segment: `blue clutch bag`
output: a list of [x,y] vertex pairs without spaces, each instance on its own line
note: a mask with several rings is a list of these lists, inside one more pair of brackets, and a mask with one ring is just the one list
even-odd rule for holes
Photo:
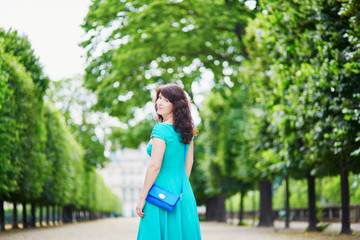
[[174,211],[176,205],[180,198],[181,197],[177,195],[166,190],[155,184],[153,184],[153,185],[149,191],[146,201],[153,204],[158,206],[170,212]]
[[[170,212],[173,212],[175,208],[178,201],[181,200],[183,188],[183,179],[185,170],[183,172],[181,186],[181,191],[180,195],[179,195],[172,193],[165,189],[155,184],[151,187],[146,198],[146,201]],[[184,167],[182,168],[185,168],[186,151],[186,146],[185,144],[184,153]]]

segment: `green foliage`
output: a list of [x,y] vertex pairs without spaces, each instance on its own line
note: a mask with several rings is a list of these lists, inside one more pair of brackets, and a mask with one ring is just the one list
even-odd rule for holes
[[101,178],[96,172],[96,168],[101,166],[109,160],[104,156],[104,145],[95,132],[96,127],[102,127],[90,122],[93,115],[91,109],[93,98],[92,94],[87,90],[82,87],[82,78],[79,76],[50,83],[50,87],[47,96],[55,105],[60,107],[60,110],[56,110],[54,106],[49,103],[47,116],[50,135],[48,139],[48,154],[54,165],[53,171],[53,179],[48,179],[50,194],[45,195],[50,202],[56,200],[56,204],[68,204],[72,205],[79,210],[86,210],[107,212],[116,211],[121,212],[121,203],[118,197],[112,193],[110,189],[106,186]]
[[[360,89],[359,75],[356,69],[359,54],[358,47],[358,13],[351,9],[358,9],[359,5],[347,0],[342,3],[334,1],[289,1],[285,2],[273,1],[264,1],[262,6],[265,11],[249,22],[246,32],[246,45],[249,55],[249,63],[241,65],[248,73],[242,80],[254,104],[253,109],[258,119],[248,121],[248,128],[252,129],[253,143],[250,147],[248,158],[254,160],[260,177],[270,178],[289,175],[294,178],[303,178],[309,172],[318,176],[337,175],[342,167],[358,174],[360,165],[356,156],[358,152],[359,129],[358,116],[358,93]],[[274,198],[275,208],[283,208],[283,185],[276,192]],[[304,199],[303,208],[307,200],[295,194],[290,198],[291,206],[297,205],[296,199]],[[290,189],[295,188],[294,192],[302,192],[303,197],[308,186],[302,185],[301,189],[293,184]],[[336,190],[330,190],[329,195],[335,196]],[[339,180],[337,180],[337,192],[339,192]]]
[[151,131],[154,125],[154,120],[150,119],[145,119],[143,120],[138,122],[137,125],[133,126],[129,126],[129,127],[125,129],[120,127],[114,128],[113,127],[112,132],[109,137],[113,143],[112,146],[113,148],[118,147],[136,148],[139,146],[139,142],[147,142],[151,133]]
[[101,176],[96,173],[95,169],[90,169],[85,172],[84,181],[85,182],[84,187],[84,191],[82,196],[84,201],[83,205],[75,206],[81,210],[85,210],[89,209],[93,211],[106,212],[117,212],[121,213],[122,208],[122,204],[120,200],[105,184]]
[[[47,95],[55,105],[59,107],[66,119],[66,123],[70,125],[72,134],[75,135],[76,141],[79,142],[84,150],[84,158],[88,166],[86,167],[94,167],[99,166],[103,167],[104,163],[109,160],[104,155],[105,150],[104,141],[99,138],[95,132],[96,128],[100,128],[104,131],[107,126],[102,126],[100,125],[102,121],[100,115],[90,110],[95,101],[95,96],[82,86],[83,80],[81,76],[76,76],[73,78],[65,79],[50,83],[50,87]],[[98,122],[93,122],[93,118],[99,118]]]
[[81,197],[77,195],[80,192],[82,184],[79,182],[82,176],[82,171],[83,167],[81,165],[84,152],[80,145],[76,141],[66,125],[65,120],[59,111],[49,104],[46,107],[46,112],[45,116],[47,121],[48,136],[46,152],[48,161],[51,163],[52,169],[51,175],[48,175],[48,187],[49,191],[46,195],[49,201],[51,201],[57,204],[65,204],[74,203]]
[[[319,205],[323,206],[340,205],[341,203],[341,197],[338,192],[341,192],[340,183],[340,178],[341,177],[338,176],[334,177],[325,177],[319,180],[319,184],[318,182],[319,188],[318,190],[321,197],[319,200]],[[357,174],[352,174],[349,176],[350,194],[350,203],[353,204],[359,204],[360,202],[360,190],[358,186],[359,186],[360,182],[360,176]]]
[[[340,185],[340,178],[337,176],[333,177],[325,177],[316,179],[316,205],[319,207],[334,206],[338,206],[341,204]],[[307,208],[308,203],[307,182],[305,179],[295,180],[291,179],[289,187],[291,191],[290,196],[290,204],[291,208]],[[358,187],[360,183],[360,176],[352,173],[349,178],[351,204],[360,204],[360,188]],[[244,211],[250,211],[254,209],[258,210],[259,192],[257,191],[249,191],[244,199]],[[274,191],[273,198],[273,208],[278,210],[284,208],[285,195],[284,184],[282,184]],[[228,210],[239,211],[240,201],[240,194],[236,194],[226,199],[226,209]]]
[[19,36],[16,30],[14,31],[10,29],[6,32],[4,29],[0,29],[0,39],[2,39],[3,44],[5,52],[10,54],[16,56],[19,63],[25,67],[26,71],[30,76],[35,86],[36,95],[40,100],[44,96],[45,92],[48,87],[49,82],[49,78],[44,75],[42,67],[37,56],[35,56],[34,51],[31,46],[30,42],[26,36]]
[[[250,22],[246,31],[247,47],[250,60],[253,64],[249,70],[254,79],[253,83],[247,82],[255,104],[260,107],[263,116],[262,122],[258,123],[259,148],[255,148],[261,157],[256,166],[265,176],[278,175],[290,175],[296,178],[302,178],[309,172],[321,176],[338,174],[340,169],[344,167],[355,172],[359,172],[359,164],[355,163],[356,159],[351,157],[351,153],[356,153],[357,145],[355,144],[360,127],[354,115],[358,100],[356,94],[359,90],[359,75],[346,69],[349,60],[354,60],[345,57],[357,51],[356,47],[350,45],[345,32],[354,33],[353,19],[347,15],[355,14],[344,6],[341,14],[341,3],[334,1],[305,1],[301,2],[295,1],[280,2],[276,1],[264,1],[262,7],[267,10]],[[256,94],[254,88],[259,90]]]
[[[85,74],[85,85],[97,95],[96,109],[107,111],[111,115],[117,117],[130,126],[124,129],[115,129],[110,137],[123,146],[134,147],[147,138],[152,125],[149,118],[135,120],[136,125],[129,125],[135,116],[135,112],[142,109],[151,99],[151,94],[159,85],[169,82],[177,82],[193,97],[193,83],[199,81],[203,73],[210,70],[214,76],[215,88],[218,92],[208,104],[202,117],[204,124],[199,127],[200,134],[196,141],[196,159],[192,176],[196,184],[196,193],[200,199],[219,193],[231,194],[246,186],[244,178],[250,178],[252,162],[240,159],[247,155],[245,144],[249,141],[245,133],[246,126],[244,119],[245,114],[239,105],[247,97],[239,88],[239,64],[248,57],[243,40],[244,31],[249,18],[253,18],[259,9],[250,10],[244,2],[216,1],[211,4],[206,1],[187,1],[179,2],[157,1],[130,1],[114,4],[111,0],[93,2],[83,25],[89,37],[81,45],[87,50],[89,63]],[[99,57],[96,53],[101,49],[105,49]],[[234,101],[229,106],[225,101]],[[235,186],[234,181],[244,187]],[[232,85],[237,91],[231,90]]]
[[[244,211],[255,211],[259,210],[259,202],[260,196],[259,191],[248,191],[244,198]],[[239,193],[227,198],[227,199],[225,203],[226,209],[226,210],[239,211],[240,211],[240,193]]]
[[[360,132],[358,104],[360,96],[359,57],[360,5],[355,1],[296,1],[259,1],[254,10],[250,10],[243,1],[186,1],[179,2],[159,1],[130,1],[114,4],[112,0],[93,1],[83,26],[89,37],[81,44],[88,52],[88,64],[85,77],[85,86],[98,95],[95,110],[103,110],[127,123],[129,127],[115,130],[111,137],[123,146],[135,146],[144,139],[151,127],[149,118],[134,120],[136,111],[141,111],[151,99],[151,93],[158,85],[170,82],[178,82],[193,97],[193,83],[199,81],[207,70],[214,74],[214,87],[199,108],[202,123],[199,127],[200,133],[195,139],[195,149],[196,155],[192,178],[195,184],[194,189],[200,202],[204,202],[207,197],[224,193],[230,195],[245,189],[262,179],[272,179],[290,176],[295,179],[302,179],[308,174],[320,177],[338,175],[341,168],[356,173],[360,172],[360,165],[358,160]],[[291,185],[302,193],[306,190],[302,182]],[[283,201],[275,195],[277,205],[281,206]],[[291,201],[298,199],[294,193]]]
[[0,179],[2,184],[0,186],[0,197],[3,199],[8,199],[10,192],[14,191],[17,184],[18,175],[20,171],[21,166],[17,158],[15,157],[16,153],[16,145],[18,137],[17,133],[19,126],[14,116],[15,102],[14,90],[8,82],[9,76],[8,71],[4,69],[4,65],[8,66],[8,60],[4,58],[5,54],[0,41],[0,56],[4,56],[0,58],[0,70],[1,92],[0,124],[0,171]]
[[195,186],[195,192],[200,199],[220,194],[226,194],[231,195],[237,192],[242,191],[246,192],[251,186],[252,177],[254,176],[253,167],[254,169],[254,162],[250,161],[247,155],[249,141],[246,116],[248,116],[245,105],[246,94],[243,90],[233,92],[229,90],[222,94],[216,92],[206,97],[201,114],[202,123],[199,137],[196,142],[197,149],[196,165],[194,169],[194,179],[199,186]]
[[[351,46],[351,48],[344,51],[344,56],[345,60],[343,63],[343,70],[346,74],[346,75],[350,74],[354,76],[358,76],[360,72],[360,21],[360,5],[357,1],[353,1],[343,0],[341,3],[341,8],[339,12],[339,15],[345,18],[348,22],[349,27],[346,30],[344,37],[347,39]],[[360,112],[354,105],[350,105],[350,106],[343,110],[345,114],[344,119],[348,121],[350,120],[355,121],[360,118]],[[359,101],[360,97],[358,89],[356,89],[352,95],[352,99],[355,101]],[[360,153],[360,147],[350,154],[358,157]],[[356,142],[360,142],[360,132],[358,131]]]
[[[193,99],[193,82],[199,81],[203,73],[209,70],[213,73],[217,88],[224,90],[224,76],[237,85],[239,80],[228,72],[238,72],[237,66],[246,55],[242,38],[249,17],[253,17],[256,10],[250,10],[244,2],[222,1],[215,1],[210,4],[205,0],[195,1],[171,2],[162,0],[150,1],[146,0],[138,1],[114,2],[110,0],[92,2],[83,27],[87,34],[87,39],[81,44],[87,51],[89,60],[85,78],[85,85],[97,95],[96,109],[107,111],[111,116],[115,116],[128,125],[130,119],[135,119],[135,112],[142,109],[151,99],[151,92],[164,83],[173,82],[180,83]],[[122,132],[132,131],[143,123],[137,119],[138,124]],[[139,144],[143,140],[142,136],[135,144]],[[126,142],[135,143],[133,138]],[[134,132],[142,132],[142,128]],[[99,57],[98,52],[103,52]]]
[[[337,206],[341,204],[341,195],[338,193],[341,191],[340,186],[340,179],[339,175],[334,177],[328,177],[320,178],[316,180],[317,206],[321,207],[332,206]],[[290,204],[292,208],[307,208],[307,182],[304,180],[291,180],[290,183],[291,194],[290,199]],[[349,178],[351,204],[360,204],[359,191],[358,185],[359,183],[359,175],[351,174]],[[274,197],[275,209],[282,209],[284,204],[280,204],[284,201],[284,185],[282,185],[275,191]]]
[[[300,94],[303,90],[305,77],[299,76],[298,66],[306,70],[306,58],[312,53],[303,54],[308,50],[308,46],[292,47],[301,42],[295,38],[309,33],[302,33],[303,29],[295,26],[302,14],[294,11],[296,4],[291,2],[282,3],[276,2],[270,2],[263,5],[267,12],[258,15],[256,19],[251,20],[246,30],[247,48],[249,52],[249,59],[252,65],[248,64],[247,69],[250,74],[246,84],[251,92],[251,96],[259,116],[254,127],[254,140],[256,144],[253,149],[259,157],[254,158],[257,162],[256,166],[263,178],[271,178],[275,175],[286,176],[290,174],[296,178],[301,178],[312,169],[311,163],[306,162],[305,156],[307,149],[302,133],[310,123],[304,115],[303,102]],[[302,26],[308,24],[302,21]],[[306,8],[301,13],[306,12]]]
[[[34,54],[30,44],[26,36],[19,36],[16,31],[5,31],[0,28],[0,176],[0,199],[18,202],[30,202],[39,204],[64,205],[72,205],[80,209],[105,212],[116,211],[120,212],[121,204],[119,198],[112,193],[95,171],[94,165],[104,163],[103,148],[99,147],[99,143],[94,140],[94,126],[89,124],[89,130],[85,129],[78,141],[71,131],[61,113],[49,103],[44,105],[43,97],[48,85],[48,78],[44,75],[38,59]],[[88,171],[98,180],[91,182],[86,179]],[[80,143],[96,151],[85,153]],[[94,146],[87,142],[89,138],[95,142]],[[87,195],[90,188],[94,189],[91,196]],[[98,157],[95,164],[92,160],[100,155],[100,151],[102,158]],[[94,200],[95,204],[89,205],[90,201]],[[85,162],[85,156],[91,160]]]
[[[118,197],[112,193],[110,189],[104,183],[101,177],[96,172],[96,166],[99,162],[90,163],[91,158],[87,158],[93,153],[86,154],[84,149],[80,143],[67,125],[66,120],[60,111],[56,109],[48,102],[46,114],[48,133],[49,131],[47,146],[47,158],[52,164],[52,172],[49,176],[44,188],[48,190],[44,195],[45,200],[53,204],[66,205],[73,205],[76,209],[106,212],[116,211],[121,212],[121,203]],[[92,143],[97,147],[96,142],[94,143],[90,140],[83,146],[90,147]],[[81,133],[77,137],[81,136],[85,139],[86,135],[83,133],[87,131],[83,129]],[[103,152],[98,152],[99,156],[103,156]]]
[[[1,67],[2,63],[2,59],[1,58],[0,67],[1,70],[0,75],[0,110],[3,104],[4,100],[4,99],[6,95],[8,90],[7,87],[7,81],[8,75],[3,71]],[[0,55],[3,55],[4,53],[2,46],[2,42],[0,42]]]
[[[11,105],[4,105],[3,110],[9,113],[6,117],[12,118],[15,124],[14,128],[9,131],[15,130],[16,139],[13,143],[12,147],[15,151],[9,157],[15,166],[21,166],[19,177],[17,181],[19,189],[12,193],[17,200],[29,199],[28,200],[38,197],[42,190],[43,181],[45,166],[45,158],[43,153],[44,139],[41,133],[43,127],[39,115],[36,115],[38,109],[36,105],[38,101],[34,96],[34,85],[31,79],[26,72],[23,66],[19,64],[16,57],[9,55],[4,55],[3,58],[5,61],[3,67],[4,71],[8,72],[8,84],[13,90],[13,99],[8,101]],[[8,129],[4,129],[5,135]]]
[[[26,37],[19,37],[16,31],[5,31],[0,28],[1,56],[2,61],[1,68],[2,78],[7,80],[7,93],[1,109],[2,113],[1,126],[1,140],[5,147],[3,155],[7,161],[4,165],[5,175],[9,177],[9,181],[13,187],[7,189],[8,198],[10,194],[14,200],[29,201],[33,201],[40,196],[42,189],[47,167],[44,151],[45,147],[46,136],[44,123],[42,117],[42,99],[40,96],[44,91],[46,86],[47,78],[43,76],[41,67],[38,66],[38,60],[33,53],[29,42]],[[11,147],[7,146],[8,143]]]

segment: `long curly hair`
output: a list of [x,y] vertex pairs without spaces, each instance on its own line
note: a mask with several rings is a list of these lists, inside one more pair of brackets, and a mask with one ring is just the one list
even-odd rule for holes
[[[180,133],[182,137],[181,142],[188,144],[191,142],[192,138],[196,134],[197,130],[195,129],[190,109],[190,102],[187,97],[185,92],[182,88],[175,84],[167,84],[158,88],[156,92],[156,96],[154,100],[155,102],[155,109],[157,113],[157,104],[156,103],[160,93],[173,104],[173,108],[174,126],[176,132]],[[157,122],[163,122],[163,118],[161,115],[157,114]]]

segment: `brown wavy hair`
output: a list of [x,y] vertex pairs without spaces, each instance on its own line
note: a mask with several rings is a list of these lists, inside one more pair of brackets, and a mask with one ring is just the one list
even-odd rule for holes
[[[157,104],[156,103],[160,93],[173,104],[173,108],[174,124],[175,131],[181,134],[182,138],[181,142],[186,143],[184,144],[189,144],[192,139],[192,137],[196,135],[197,130],[195,129],[190,109],[190,102],[187,97],[185,92],[182,88],[175,84],[167,84],[158,88],[156,92],[156,96],[154,100],[155,102],[155,109],[157,113]],[[163,122],[163,118],[161,115],[157,114],[157,122]]]

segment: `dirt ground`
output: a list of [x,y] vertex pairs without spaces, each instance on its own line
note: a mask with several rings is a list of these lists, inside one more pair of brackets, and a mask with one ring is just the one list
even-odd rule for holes
[[[58,226],[52,226],[34,229],[18,230],[8,230],[5,232],[0,232],[0,240],[93,240],[127,240],[136,239],[139,218],[112,218],[86,222],[69,224]],[[282,222],[276,222],[275,227],[269,228],[262,228],[251,226],[238,226],[224,223],[206,222],[201,222],[201,230],[203,240],[254,240],[258,239],[265,240],[301,240],[316,239],[323,240],[327,239],[340,240],[351,240],[360,239],[360,232],[356,231],[353,236],[342,236],[338,235],[338,224],[331,225],[329,229],[321,233],[308,233],[304,232],[304,227],[306,227],[306,223],[291,223],[290,229],[284,229]],[[360,224],[355,224],[352,229],[360,229]]]

